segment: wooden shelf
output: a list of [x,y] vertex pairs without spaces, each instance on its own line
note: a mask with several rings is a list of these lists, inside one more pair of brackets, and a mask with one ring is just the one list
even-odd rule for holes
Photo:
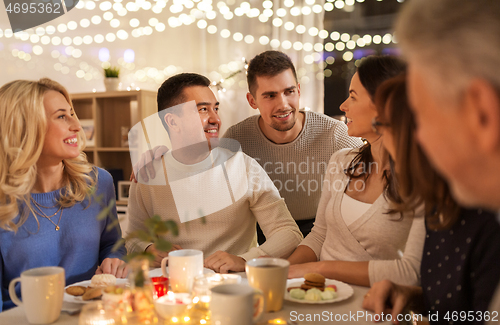
[[[90,162],[109,171],[114,176],[115,188],[119,180],[128,180],[132,170],[129,148],[122,146],[122,128],[124,133],[127,133],[130,128],[142,120],[151,115],[157,113],[156,92],[143,90],[132,90],[130,91],[96,92],[94,93],[80,93],[72,94],[71,97],[75,111],[79,119],[93,120],[94,130],[94,141],[95,145],[87,147],[84,151],[89,161]],[[119,202],[123,204],[127,202]]]

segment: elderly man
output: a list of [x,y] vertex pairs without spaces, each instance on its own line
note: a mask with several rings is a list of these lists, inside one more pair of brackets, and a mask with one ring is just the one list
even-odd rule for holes
[[[209,79],[198,74],[184,73],[172,77],[165,81],[158,91],[158,114],[170,137],[173,148],[160,159],[154,160],[155,170],[164,171],[164,177],[157,176],[151,183],[132,183],[129,199],[129,225],[127,233],[146,229],[145,222],[154,215],[160,215],[162,219],[171,219],[179,223],[179,236],[167,235],[166,239],[175,244],[175,248],[188,248],[202,250],[206,256],[205,266],[222,273],[230,271],[244,271],[245,260],[265,255],[276,257],[287,257],[303,238],[278,191],[264,171],[257,162],[240,151],[217,147],[219,131],[221,124],[218,114],[219,104],[211,89]],[[167,253],[158,251],[153,244],[134,238],[127,241],[128,251],[148,251],[155,255],[156,266]],[[257,221],[262,225],[268,240],[265,244],[257,247],[255,227]],[[206,222],[195,220],[203,216]]]
[[[417,124],[417,135],[419,142],[436,169],[445,177],[449,184],[454,197],[462,206],[479,207],[500,211],[500,75],[498,71],[500,64],[500,0],[412,0],[405,6],[396,25],[396,31],[400,45],[409,64],[408,81],[409,97]],[[395,309],[401,309],[405,303],[400,288],[386,288],[386,293],[390,298]],[[500,289],[498,289],[489,308],[497,313],[496,324],[500,307]],[[482,320],[495,319],[482,316]],[[492,287],[498,283],[486,283]]]

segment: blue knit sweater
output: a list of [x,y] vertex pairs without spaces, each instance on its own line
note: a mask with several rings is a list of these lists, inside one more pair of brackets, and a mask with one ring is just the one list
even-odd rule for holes
[[[32,268],[46,266],[60,266],[65,269],[66,285],[89,279],[94,275],[97,268],[105,258],[121,257],[127,252],[123,246],[118,252],[111,253],[112,247],[121,236],[121,230],[106,231],[106,227],[113,219],[109,216],[100,222],[96,218],[103,207],[93,199],[87,209],[88,199],[69,208],[65,208],[59,224],[60,230],[56,231],[54,225],[45,218],[38,217],[39,227],[32,213],[16,233],[0,229],[0,296],[2,300],[0,311],[9,309],[14,306],[8,294],[8,287],[11,280],[20,276],[21,272]],[[105,170],[98,168],[97,196],[102,195],[104,204],[108,205],[109,201],[115,197],[114,187],[111,175]],[[48,207],[54,206],[60,190],[46,193],[32,194],[33,199],[41,205]],[[42,209],[46,215],[51,216],[58,208]],[[57,224],[60,212],[50,219]],[[116,219],[116,205],[112,210],[112,214]],[[16,291],[20,297],[20,286],[17,284]]]

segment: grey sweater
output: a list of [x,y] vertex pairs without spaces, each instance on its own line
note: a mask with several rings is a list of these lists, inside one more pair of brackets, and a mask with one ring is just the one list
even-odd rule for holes
[[347,125],[323,114],[306,111],[304,126],[295,140],[286,144],[277,144],[267,139],[258,125],[259,115],[252,116],[228,129],[223,137],[237,140],[241,145],[242,151],[259,162],[271,179],[284,199],[292,216],[296,220],[303,220],[315,218],[316,212],[321,195],[321,187],[328,162],[333,153],[341,149],[360,147],[362,143],[361,139],[348,136],[347,131]]

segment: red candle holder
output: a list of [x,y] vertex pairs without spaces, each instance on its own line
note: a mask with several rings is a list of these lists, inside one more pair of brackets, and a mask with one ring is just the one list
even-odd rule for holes
[[157,299],[167,294],[168,290],[168,278],[166,277],[160,276],[158,277],[152,277],[151,279],[153,287],[153,295],[154,299]]

